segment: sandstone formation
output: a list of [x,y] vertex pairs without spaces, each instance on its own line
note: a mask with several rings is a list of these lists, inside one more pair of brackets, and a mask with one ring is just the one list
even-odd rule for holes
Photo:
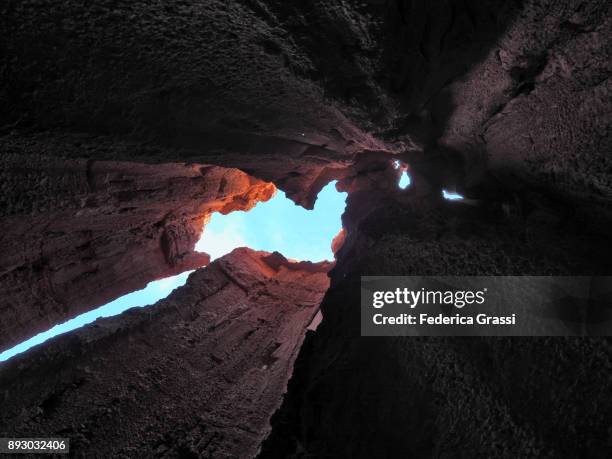
[[[385,149],[385,144],[362,130],[340,110],[340,105],[327,100],[321,85],[312,77],[318,73],[311,49],[296,41],[285,19],[300,20],[291,12],[276,12],[271,7],[284,9],[284,1],[273,4],[235,1],[185,2],[173,5],[128,0],[90,5],[71,0],[59,2],[40,0],[30,3],[11,0],[0,5],[0,66],[3,70],[3,110],[0,116],[0,131],[6,133],[5,143],[28,142],[34,132],[44,143],[74,132],[97,135],[96,143],[112,143],[118,137],[132,141],[132,148],[104,152],[99,147],[93,156],[79,149],[78,158],[133,160],[140,155],[145,162],[192,162],[237,167],[250,174],[274,183],[296,201],[311,207],[313,197],[325,184],[324,178],[345,165],[363,149]],[[322,19],[330,29],[336,17],[347,25],[346,40],[353,41],[353,32],[358,32],[364,20],[342,7],[321,5]]]
[[209,256],[193,251],[208,214],[217,211],[224,213],[240,209],[248,209],[260,201],[269,199],[275,191],[274,186],[253,178],[237,170],[194,164],[169,164],[154,166],[133,163],[55,158],[14,150],[2,156],[2,219],[0,226],[0,350],[4,349],[66,320],[132,291],[141,289],[150,281],[200,267],[208,263]]
[[[275,415],[260,457],[612,457],[611,345],[609,339],[453,339],[363,338],[359,337],[359,275],[458,274],[612,274],[611,110],[612,4],[603,0],[397,0],[331,1],[239,0],[196,2],[6,0],[0,7],[0,144],[3,210],[0,274],[27,265],[0,285],[10,299],[31,284],[42,299],[16,316],[13,299],[0,312],[2,332],[18,320],[24,335],[59,313],[53,302],[60,284],[93,272],[101,281],[78,286],[79,306],[96,297],[92,304],[136,287],[137,281],[122,275],[125,262],[147,267],[139,285],[175,269],[167,266],[167,247],[177,247],[177,271],[192,265],[193,218],[205,215],[191,200],[208,181],[199,164],[239,169],[255,178],[248,181],[256,196],[261,194],[257,179],[273,183],[298,204],[311,208],[319,190],[333,178],[350,195],[342,233],[333,244],[337,260],[322,307],[323,321],[306,339],[281,410]],[[160,387],[173,391],[185,388],[168,365],[178,343],[151,344],[149,351],[163,364],[150,364]],[[89,349],[79,357],[83,368],[96,364],[100,406],[112,410],[114,366],[106,370]],[[2,387],[22,393],[20,387],[36,387],[35,394],[54,390],[40,381],[56,372],[53,361],[31,373],[24,372]],[[398,190],[393,160],[402,159],[412,177],[411,188]],[[108,169],[134,178],[132,184],[100,185]],[[42,403],[40,420],[55,402],[33,397],[21,405],[27,414]],[[130,433],[154,422],[144,417],[124,419],[121,428]],[[186,435],[207,454],[208,432],[185,429]],[[92,210],[108,215],[102,235],[96,233],[99,219],[75,218]],[[441,198],[441,189],[461,192],[466,200],[452,203]],[[235,426],[244,415],[228,410],[217,416]],[[194,426],[190,412],[177,411],[174,422]],[[71,345],[67,337],[64,346],[48,352],[61,362]],[[21,403],[10,396],[11,412],[2,419],[17,419]],[[119,214],[133,216],[113,241]],[[56,413],[68,425],[74,400]],[[116,429],[114,422],[99,415],[98,429]],[[138,317],[146,331],[158,326],[143,314]],[[214,179],[211,198],[216,203],[222,179]],[[247,360],[249,349],[237,349],[231,358]],[[282,263],[276,255],[267,259],[268,267]],[[193,304],[176,294],[177,307]],[[137,339],[138,331],[130,330],[122,340]],[[255,446],[237,455],[246,458],[258,450]],[[126,279],[125,286],[115,290],[115,279]],[[133,196],[143,180],[147,192]],[[181,454],[172,446],[157,453]],[[234,340],[231,329],[218,340]],[[107,323],[131,320],[133,313]],[[45,229],[60,224],[62,234]],[[206,356],[216,347],[202,344]],[[70,234],[62,221],[79,230]],[[254,446],[264,429],[251,437]],[[87,384],[69,389],[78,394]]]
[[[612,414],[612,381],[607,373],[612,366],[612,350],[610,338],[393,338],[360,336],[360,277],[366,275],[557,275],[612,273],[610,236],[561,220],[555,226],[530,214],[523,216],[506,214],[501,206],[477,206],[445,201],[436,194],[419,198],[417,189],[392,191],[383,185],[397,182],[391,167],[386,173],[377,171],[361,177],[361,183],[379,184],[381,189],[351,192],[344,218],[346,237],[331,275],[332,284],[321,306],[324,319],[315,334],[307,336],[281,410],[272,418],[273,430],[259,458],[343,457],[508,457],[607,457],[611,450],[608,420]],[[557,209],[540,205],[537,211],[558,219]]]
[[326,274],[330,263],[311,264],[307,269],[287,261],[281,255],[242,249],[236,250],[190,275],[186,285],[151,307],[132,309],[117,317],[100,320],[82,329],[60,337],[0,366],[0,391],[1,395],[0,430],[2,436],[70,436],[73,457],[200,457],[229,458],[254,456],[270,427],[269,418],[279,405],[307,327],[315,315],[329,281]]

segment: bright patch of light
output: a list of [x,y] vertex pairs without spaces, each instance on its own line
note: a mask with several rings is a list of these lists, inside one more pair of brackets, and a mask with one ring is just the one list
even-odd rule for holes
[[460,200],[464,199],[464,196],[455,192],[447,192],[446,190],[442,190],[442,194],[445,199],[450,200]]
[[142,290],[136,291],[123,296],[107,304],[69,320],[35,336],[1,353],[0,354],[0,362],[4,361],[52,338],[56,336],[76,329],[93,322],[98,318],[114,316],[119,314],[133,307],[140,307],[152,304],[168,296],[174,289],[185,284],[187,278],[192,271],[188,271],[175,276],[151,282]]
[[204,229],[201,238],[196,245],[196,250],[210,254],[212,261],[230,252],[236,247],[248,247],[255,250],[276,251],[291,259],[315,261],[332,260],[331,242],[341,228],[341,215],[345,207],[346,193],[338,193],[335,188],[335,182],[331,182],[319,193],[313,210],[308,210],[294,204],[280,189],[270,201],[260,203],[253,209],[247,212],[237,211],[227,215],[213,214]]
[[404,189],[411,185],[411,178],[407,171],[404,171],[401,176],[399,182],[399,188]]
[[400,168],[400,162],[399,160],[395,160],[393,164],[394,169],[396,169],[396,170]]

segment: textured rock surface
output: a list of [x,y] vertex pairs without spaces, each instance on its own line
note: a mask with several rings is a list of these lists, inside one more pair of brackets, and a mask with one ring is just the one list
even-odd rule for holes
[[[262,457],[310,456],[355,457],[451,457],[610,456],[610,344],[608,340],[453,340],[359,339],[357,286],[360,274],[610,274],[611,176],[611,3],[601,0],[544,0],[328,1],[255,0],[163,3],[118,1],[89,3],[9,0],[0,5],[1,152],[33,153],[60,157],[157,163],[189,161],[235,167],[274,183],[298,203],[310,207],[319,188],[334,177],[351,196],[332,286],[324,302],[324,321],[305,346],[287,398]],[[394,187],[397,175],[383,155],[397,154],[409,165],[414,185],[402,194]],[[464,206],[442,202],[440,188],[457,189],[468,197]],[[21,239],[11,236],[5,243],[12,246]]]
[[135,148],[110,152],[117,159],[131,159],[140,154],[148,161],[189,161],[239,167],[286,190],[298,202],[311,206],[315,190],[364,150],[425,151],[424,166],[433,181],[467,189],[480,181],[486,160],[499,178],[550,187],[554,192],[591,196],[602,204],[610,197],[609,160],[605,152],[610,150],[610,4],[604,1],[542,0],[521,3],[496,0],[439,1],[293,2],[270,0],[187,2],[169,6],[147,2],[101,2],[93,6],[76,1],[54,2],[46,0],[27,2],[12,0],[2,4],[3,111],[0,123],[8,144],[47,130],[51,139],[72,131],[132,139]]
[[[132,139],[136,147],[127,151],[113,150],[114,159],[133,159],[138,150],[147,149],[146,161],[182,162],[187,161],[236,167],[267,181],[273,180],[295,200],[310,205],[307,189],[323,187],[319,177],[341,168],[360,150],[384,148],[384,144],[357,127],[339,108],[339,104],[327,99],[319,82],[308,76],[318,72],[310,54],[315,50],[301,45],[270,7],[259,2],[221,1],[202,2],[188,1],[173,6],[141,1],[101,2],[95,5],[74,1],[56,2],[43,0],[30,3],[11,1],[2,4],[0,13],[0,66],[3,70],[1,130],[10,135],[8,142],[19,142],[33,132],[52,131],[51,139],[65,132],[84,132]],[[306,10],[319,11],[330,27],[336,18],[347,25],[346,40],[362,30],[358,18],[339,6],[306,5]]]
[[277,254],[239,249],[190,275],[186,285],[153,306],[133,309],[117,317],[101,320],[80,330],[58,338],[47,346],[34,349],[10,362],[0,365],[0,391],[1,397],[0,430],[3,436],[64,435],[72,438],[71,453],[76,457],[253,457],[269,429],[269,417],[279,405],[307,326],[314,316],[329,282],[327,275],[328,263],[304,265],[292,264]]
[[207,254],[193,252],[207,215],[213,211],[227,212],[238,209],[248,209],[261,200],[268,200],[274,192],[274,186],[250,177],[238,170],[200,165],[172,164],[154,166],[131,163],[69,159],[61,160],[53,157],[14,151],[0,158],[3,193],[0,198],[3,215],[0,225],[0,318],[0,349],[5,349],[22,340],[129,292],[143,288],[150,281],[200,267],[208,263]]
[[[612,452],[612,437],[609,429],[612,351],[609,339],[418,339],[359,338],[359,275],[462,274],[611,274],[610,197],[611,106],[610,101],[610,3],[598,2],[536,2],[518,4],[490,2],[396,2],[400,13],[389,18],[390,62],[396,62],[396,93],[405,123],[382,135],[397,142],[404,134],[421,147],[404,155],[415,177],[412,191],[391,193],[392,172],[374,171],[341,184],[352,192],[345,220],[345,241],[332,274],[332,286],[322,305],[324,320],[304,346],[282,410],[275,416],[273,434],[266,443],[261,457],[608,457]],[[442,202],[438,191],[443,186],[460,189],[469,199],[463,204]]]
[[548,206],[541,196],[534,214],[505,213],[503,204],[493,202],[477,205],[443,201],[437,193],[421,195],[415,187],[404,192],[384,185],[396,181],[396,174],[391,168],[362,175],[359,186],[377,183],[379,190],[352,191],[344,218],[346,236],[335,267],[331,272],[332,284],[322,304],[323,322],[304,344],[282,409],[273,418],[273,432],[264,445],[261,458],[314,457],[608,457],[612,452],[612,438],[607,419],[612,415],[612,381],[608,375],[612,365],[612,341],[608,338],[360,338],[360,275],[559,275],[612,273],[612,243],[609,233],[563,219],[564,207]]

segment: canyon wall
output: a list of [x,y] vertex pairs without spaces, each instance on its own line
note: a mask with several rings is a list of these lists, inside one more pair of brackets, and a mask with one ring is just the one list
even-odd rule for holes
[[[7,149],[14,144],[71,142],[75,133],[91,137],[98,149],[49,149],[50,154],[83,158],[161,162],[192,162],[234,167],[277,185],[298,203],[311,208],[317,190],[356,161],[363,152],[401,153],[436,186],[445,185],[467,191],[481,183],[486,170],[510,187],[547,187],[554,194],[584,197],[602,210],[611,193],[608,174],[610,141],[610,2],[532,0],[527,2],[438,0],[424,3],[407,0],[379,1],[288,2],[273,0],[186,2],[171,6],[123,1],[91,6],[75,1],[56,2],[41,0],[27,3],[11,0],[2,4],[1,30],[3,80],[0,148]],[[127,144],[129,148],[112,148],[114,143]]]
[[[304,207],[312,207],[316,194],[329,179],[351,194],[331,286],[323,301],[323,320],[315,333],[308,334],[282,408],[260,457],[610,457],[610,339],[438,339],[360,338],[358,306],[359,275],[480,274],[611,274],[612,182],[610,178],[611,129],[611,2],[572,0],[288,1],[272,0],[182,2],[174,5],[122,1],[85,4],[81,2],[7,1],[0,6],[0,68],[2,68],[0,145],[9,197],[14,187],[25,202],[30,191],[54,182],[22,168],[44,170],[47,164],[62,178],[77,167],[80,186],[88,188],[88,171],[130,160],[158,177],[146,186],[158,190],[139,197],[132,233],[121,234],[126,243],[111,246],[112,252],[136,245],[141,248],[129,255],[136,260],[153,249],[160,263],[165,263],[159,240],[148,242],[150,231],[160,237],[163,230],[139,227],[148,216],[146,209],[163,209],[152,221],[163,221],[167,208],[158,203],[178,194],[183,205],[192,180],[203,181],[199,167],[190,163],[233,167],[273,183]],[[38,209],[8,198],[9,219],[36,223],[31,234],[54,237],[44,226],[67,219],[61,211],[36,221]],[[41,366],[38,373],[23,373],[5,387],[15,391],[20,385],[42,395],[42,382],[57,369]],[[29,222],[4,229],[2,260],[13,254],[28,237]],[[66,247],[94,246],[95,219],[67,220],[81,231]],[[13,279],[2,285],[10,295],[12,285],[45,285],[48,274],[33,264],[26,280]],[[391,167],[391,158],[406,161],[414,184],[404,192],[397,189],[398,174]],[[178,221],[171,233],[192,241],[191,216]],[[56,402],[33,395],[26,412],[40,406],[40,420]],[[79,256],[77,268],[104,260],[104,250]],[[450,203],[440,197],[442,187],[466,195],[464,203]],[[152,418],[124,419],[123,429],[138,429]],[[123,208],[119,195],[100,201],[109,203],[111,216]],[[109,388],[115,367],[96,373]],[[65,255],[49,253],[45,264],[62,265]],[[44,303],[32,311],[43,322],[49,313]],[[113,422],[100,417],[96,429],[115,429]],[[101,381],[99,401],[114,397]],[[62,186],[49,189],[49,197],[63,196]],[[83,369],[96,361],[88,354],[82,357]],[[70,209],[86,213],[87,199]],[[73,399],[58,412],[67,419]],[[152,343],[148,352],[163,353],[165,348]],[[168,380],[166,386],[183,388],[181,381]],[[149,371],[166,377],[161,364]],[[194,430],[193,442],[209,436]],[[93,287],[83,289],[83,299],[93,295]],[[12,413],[19,411],[18,401],[10,399]],[[257,450],[248,448],[237,455],[247,456]],[[191,412],[177,411],[191,423]],[[53,299],[51,287],[39,288]],[[40,185],[27,185],[30,174]],[[157,325],[143,319],[143,328]]]
[[[10,0],[0,6],[0,66],[3,70],[2,111],[0,115],[0,130],[8,144],[26,142],[37,134],[43,143],[73,133],[90,133],[99,144],[128,139],[133,144],[131,149],[97,149],[95,156],[80,149],[78,157],[149,162],[192,162],[235,167],[267,181],[273,181],[299,203],[312,206],[304,190],[324,187],[319,178],[345,166],[359,151],[385,149],[385,144],[358,127],[333,100],[327,98],[317,78],[310,77],[317,69],[311,58],[312,49],[305,49],[293,38],[290,28],[265,3],[217,0],[166,5],[142,1],[124,1],[87,5],[72,0],[60,2],[38,0],[30,4]],[[321,6],[326,16],[342,14],[341,8]],[[339,19],[352,29],[355,17],[339,15]]]
[[208,264],[209,256],[192,251],[201,233],[206,216],[215,211],[226,213],[236,209],[245,210],[273,196],[274,186],[253,178],[237,170],[194,164],[168,164],[156,166],[132,163],[78,159],[65,159],[13,149],[0,158],[2,183],[2,217],[0,228],[0,348],[4,349],[68,319],[106,303],[120,296],[145,287],[148,282]]
[[[608,457],[612,452],[608,420],[612,414],[610,369],[612,352],[610,338],[360,338],[360,275],[551,275],[610,274],[612,270],[610,152],[612,139],[610,93],[610,4],[605,2],[537,1],[520,3],[504,2],[391,2],[398,9],[387,17],[386,49],[395,97],[404,123],[380,136],[396,142],[407,136],[418,146],[401,154],[414,178],[411,190],[392,190],[398,176],[389,168],[370,166],[339,184],[351,193],[344,221],[345,239],[331,275],[332,285],[322,304],[323,322],[305,342],[283,407],[273,420],[274,427],[260,457]],[[464,202],[445,202],[439,193],[443,187],[466,195]]]
[[386,171],[372,171],[360,178],[360,184],[379,184],[379,190],[352,191],[344,218],[346,237],[331,274],[332,284],[322,303],[323,322],[305,341],[282,408],[273,419],[273,432],[264,445],[260,458],[337,457],[604,457],[610,454],[610,434],[607,420],[612,414],[610,367],[612,363],[612,341],[608,338],[490,338],[360,337],[360,278],[365,275],[563,275],[612,273],[612,242],[608,233],[592,234],[592,229],[560,219],[557,208],[541,205],[534,213],[551,217],[543,220],[535,215],[507,214],[501,205],[476,206],[472,204],[446,201],[437,194],[422,196],[415,187],[404,191],[384,185],[398,180],[391,167]]
[[307,327],[315,315],[329,282],[327,275],[330,263],[290,263],[279,254],[237,249],[208,266],[192,273],[186,284],[153,306],[132,309],[117,317],[102,319],[75,332],[71,332],[0,365],[0,431],[3,436],[65,436],[71,438],[71,453],[79,457],[202,457],[229,458],[254,456],[270,428],[269,418],[279,405]]

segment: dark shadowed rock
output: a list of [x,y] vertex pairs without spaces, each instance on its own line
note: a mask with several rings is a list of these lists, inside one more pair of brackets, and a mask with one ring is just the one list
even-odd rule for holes
[[[607,373],[612,361],[610,338],[470,338],[360,337],[360,277],[368,275],[609,275],[612,271],[612,242],[609,233],[561,219],[554,225],[526,215],[508,215],[500,207],[444,201],[437,193],[422,196],[417,189],[391,191],[384,183],[396,180],[390,170],[360,177],[360,183],[378,183],[380,188],[352,192],[343,218],[346,236],[330,275],[332,284],[322,303],[323,320],[315,333],[307,337],[281,410],[274,416],[272,434],[265,443],[260,458],[348,457],[353,458],[390,457],[569,457],[606,457],[612,452],[608,419],[612,414],[612,381]],[[564,208],[541,206],[541,210],[558,217]]]
[[[59,3],[42,0],[27,4],[13,0],[0,6],[0,28],[3,110],[0,116],[0,131],[12,137],[10,142],[28,139],[33,133],[52,132],[51,137],[77,132],[132,140],[134,148],[127,151],[115,150],[113,159],[132,160],[138,150],[148,149],[141,162],[192,162],[236,167],[265,181],[273,181],[297,202],[311,207],[313,194],[325,185],[319,178],[344,167],[359,151],[385,149],[385,144],[363,130],[341,110],[341,103],[328,100],[318,78],[310,78],[316,70],[312,50],[292,38],[293,13],[286,18],[260,2],[225,1],[187,2],[172,6],[125,0],[91,5],[72,0]],[[338,20],[347,25],[347,36],[364,31],[365,19],[340,6],[306,5],[304,10],[322,15],[328,25]],[[90,157],[85,151],[79,157]]]
[[[5,0],[0,7],[0,154],[8,168],[1,185],[9,216],[24,222],[4,231],[1,254],[24,254],[28,260],[2,264],[3,275],[26,262],[26,271],[2,284],[8,298],[30,284],[44,293],[29,317],[18,318],[11,303],[0,313],[1,324],[23,323],[23,330],[58,314],[52,299],[73,273],[109,279],[125,257],[106,258],[117,251],[139,261],[154,248],[156,265],[145,263],[149,277],[168,261],[188,262],[185,250],[194,233],[189,212],[165,220],[169,192],[173,205],[191,198],[198,165],[176,184],[162,171],[186,162],[238,168],[283,190],[297,203],[312,208],[317,192],[332,178],[350,195],[342,234],[334,245],[338,261],[323,306],[324,320],[303,348],[286,400],[261,457],[610,457],[610,341],[606,339],[366,339],[359,337],[359,275],[405,275],[612,274],[611,96],[611,2],[603,0],[375,0],[353,1],[222,0],[180,2]],[[141,386],[123,388],[131,363],[119,352],[97,359],[120,330],[96,341],[77,360],[83,369],[95,367],[95,380],[53,365],[69,365],[70,350],[86,347],[76,333],[64,339],[47,366],[9,367],[8,417],[24,416],[16,428],[39,434],[38,426],[71,429],[79,444],[121,430],[163,455],[211,454],[224,441],[211,433],[212,418],[267,416],[267,408],[248,414],[209,394],[191,409],[210,414],[200,428],[193,411],[175,410],[176,393],[196,400],[189,373],[235,361],[259,375],[262,361],[250,346],[218,347],[216,343],[239,343],[245,332],[238,317],[211,334],[219,340],[188,343],[200,353],[184,365],[176,358],[178,342],[148,339],[158,325],[143,312],[121,338],[122,351],[147,336],[147,353],[139,343],[135,350],[147,365]],[[160,164],[152,191],[140,195],[127,185],[102,195],[114,228],[125,201],[136,200],[132,232],[120,233],[121,243],[96,248],[96,221],[86,218],[99,192],[88,191],[78,208],[84,218],[66,219],[63,203],[72,179],[53,180],[34,172],[50,167],[58,177],[68,177],[76,167],[82,188],[99,182],[94,171],[114,161]],[[60,243],[63,234],[46,230],[49,223],[79,227],[65,247],[78,253],[76,264],[64,267],[67,256],[42,242]],[[213,431],[257,442],[260,431],[247,424],[222,424]],[[229,274],[234,298],[260,291],[238,269]],[[391,159],[403,159],[414,183],[400,192]],[[155,408],[123,409],[130,403],[137,407],[142,393],[158,397]],[[466,195],[463,203],[448,203],[440,197],[442,187]],[[163,440],[161,418],[184,427],[182,438],[173,427],[168,441]],[[46,189],[54,206],[42,221],[36,215],[49,204],[36,190]],[[264,265],[284,270],[284,257],[272,253]],[[192,309],[192,300],[176,294],[176,305],[179,311]],[[243,390],[246,382],[231,372],[227,384]],[[98,406],[77,398],[91,389]],[[149,425],[159,441],[139,436]],[[161,208],[153,221],[163,223],[151,231],[148,216]],[[75,428],[82,410],[90,418]],[[96,295],[113,293],[107,282]],[[308,264],[296,272],[313,275]],[[83,302],[94,293],[83,288]]]

